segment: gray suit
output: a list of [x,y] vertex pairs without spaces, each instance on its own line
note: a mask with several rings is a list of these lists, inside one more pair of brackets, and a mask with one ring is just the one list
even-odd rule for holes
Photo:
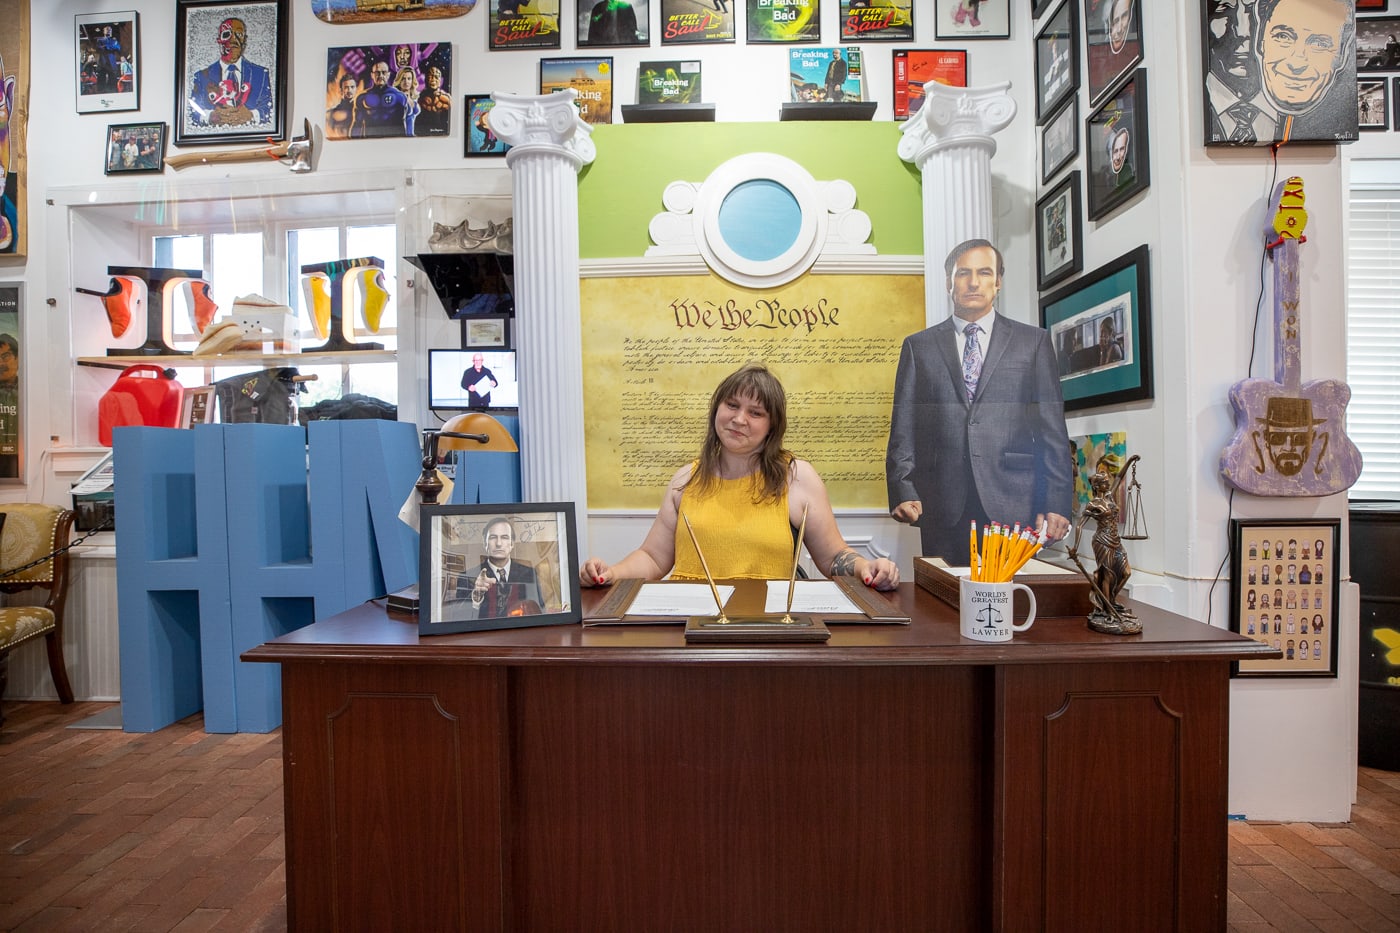
[[1047,331],[998,315],[984,354],[984,361],[973,402],[967,402],[954,328],[962,323],[955,316],[905,339],[896,376],[886,468],[890,509],[907,500],[920,500],[924,509],[920,522],[923,556],[942,556],[955,566],[967,564],[968,520],[1028,523],[1044,512],[1070,516],[1073,480],[1057,363]]

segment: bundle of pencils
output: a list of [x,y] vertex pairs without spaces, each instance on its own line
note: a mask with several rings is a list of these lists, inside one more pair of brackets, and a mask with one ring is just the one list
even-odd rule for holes
[[1038,534],[1028,525],[1024,530],[1019,523],[1009,526],[994,522],[984,529],[979,552],[977,522],[971,521],[969,536],[970,579],[980,582],[1009,582],[1046,542],[1046,526],[1043,521]]

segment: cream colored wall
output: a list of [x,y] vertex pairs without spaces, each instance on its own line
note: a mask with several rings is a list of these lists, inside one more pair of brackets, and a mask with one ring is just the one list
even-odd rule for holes
[[[1093,269],[1143,242],[1151,245],[1156,400],[1070,418],[1071,434],[1126,429],[1144,487],[1151,540],[1131,545],[1137,596],[1224,626],[1227,580],[1211,586],[1225,549],[1229,495],[1214,466],[1233,429],[1225,392],[1246,373],[1257,273],[1257,237],[1268,221],[1269,150],[1206,150],[1201,146],[1199,4],[1144,3],[1150,94],[1152,187],[1110,218],[1085,228],[1085,269]],[[31,257],[0,269],[0,278],[27,283],[26,346],[35,349],[25,376],[29,399],[29,484],[0,492],[0,497],[66,501],[66,481],[39,465],[63,456],[36,457],[39,450],[69,443],[73,414],[70,355],[46,298],[65,285],[63,270],[51,268],[44,244],[63,240],[43,202],[49,188],[110,184],[101,173],[102,138],[107,123],[171,119],[174,17],[170,0],[34,0],[29,167]],[[1233,683],[1230,809],[1257,819],[1345,820],[1354,791],[1356,610],[1353,592],[1342,640],[1342,677],[1324,681],[1258,681]],[[1025,4],[1016,3],[1010,42],[936,43],[969,50],[973,84],[1011,80],[1021,113],[1001,135],[993,164],[995,212],[1009,268],[1002,309],[1023,320],[1036,321],[1031,214],[1038,192],[1030,76],[1033,28]],[[326,46],[445,38],[455,44],[454,99],[466,92],[534,91],[536,54],[486,52],[484,7],[458,20],[361,27],[323,25],[311,15],[309,0],[292,0],[292,86],[287,109],[295,124],[320,117]],[[1279,177],[1296,172],[1307,178],[1312,225],[1302,293],[1308,320],[1304,378],[1345,373],[1345,352],[1339,326],[1343,295],[1345,150],[1288,146],[1279,153]],[[785,50],[775,46],[658,47],[648,49],[614,50],[618,103],[630,102],[636,61],[685,55],[703,60],[705,98],[716,103],[721,121],[775,120],[785,84]],[[142,111],[105,116],[73,114],[73,15],[132,9],[142,15]],[[498,186],[500,169],[463,159],[460,121],[446,140],[344,142],[325,146],[317,174],[383,172],[401,180],[405,169],[428,171],[436,188],[471,193],[474,173]],[[1343,516],[1345,498],[1270,500],[1236,495],[1235,517]],[[292,183],[284,169],[271,163],[187,170],[176,179],[182,188],[214,181],[236,187],[250,179],[276,185]],[[867,44],[870,92],[881,104],[876,119],[890,119],[889,45]],[[635,542],[637,521],[611,518],[591,523],[595,550]],[[891,536],[889,519],[871,514],[842,517],[853,544]],[[1360,159],[1400,156],[1395,134],[1369,134],[1352,149]],[[919,7],[916,47],[935,45],[928,4]],[[906,532],[897,540],[906,571],[917,540]],[[407,202],[409,236],[422,235],[421,211]],[[835,2],[824,5],[825,34],[835,36]],[[564,23],[564,49],[548,55],[574,55],[572,25]],[[1271,334],[1262,332],[1266,368]]]

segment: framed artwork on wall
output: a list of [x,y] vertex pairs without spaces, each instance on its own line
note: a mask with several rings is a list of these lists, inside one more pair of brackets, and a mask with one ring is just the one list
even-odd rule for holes
[[1005,39],[1010,37],[1009,19],[1009,3],[1002,0],[934,0],[935,38],[942,40],[985,39]]
[[1075,94],[1059,108],[1046,122],[1041,134],[1041,148],[1042,184],[1048,184],[1056,174],[1079,154],[1079,119],[1078,98]]
[[140,83],[138,47],[139,39],[138,14],[133,11],[99,14],[82,14],[75,17],[77,113],[115,112],[139,109],[139,91]]
[[1037,202],[1036,212],[1037,250],[1037,288],[1042,291],[1082,269],[1083,261],[1081,196],[1080,173],[1076,171],[1071,173],[1053,189]]
[[542,625],[573,624],[581,621],[579,568],[573,503],[526,503],[423,506],[421,516],[419,634],[429,635]]
[[464,349],[508,349],[512,348],[510,327],[512,316],[506,315],[464,318],[461,321],[462,331],[462,345]]
[[1040,299],[1040,324],[1050,332],[1060,366],[1060,382],[1067,412],[1153,398],[1153,376],[1150,301],[1149,250],[1145,244]]
[[1336,677],[1338,645],[1338,555],[1340,519],[1306,518],[1289,520],[1232,519],[1230,523],[1231,557],[1230,630],[1270,645],[1283,653],[1279,659],[1236,661],[1233,666],[1234,677]]
[[591,125],[611,124],[613,113],[613,57],[592,58],[541,58],[539,62],[539,94],[546,94],[571,88],[577,91],[576,105],[582,120]]
[[1036,37],[1035,45],[1036,101],[1036,123],[1043,125],[1058,105],[1073,94],[1079,88],[1077,3],[1073,0],[1066,0],[1047,20]]
[[1356,10],[1359,12],[1386,12],[1388,9],[1389,0],[1356,0]]
[[163,123],[135,123],[109,126],[105,156],[104,173],[108,175],[142,173],[159,173],[163,171],[167,126]]
[[[1333,0],[1298,0],[1288,3],[1234,3],[1223,0],[1202,0],[1203,86],[1204,141],[1207,146],[1266,146],[1278,141],[1311,142],[1339,142],[1357,139],[1356,80],[1358,54],[1353,54],[1353,22],[1358,50],[1364,47],[1363,26],[1368,20],[1356,18],[1352,4]],[[1295,41],[1301,30],[1310,36],[1301,64],[1296,60],[1301,42]]]
[[1096,106],[1115,85],[1144,60],[1144,49],[1140,0],[1083,0],[1087,67],[1087,82],[1090,106]]
[[968,78],[968,54],[965,50],[897,49],[892,53],[894,101],[894,116],[896,120],[905,120],[917,113],[925,99],[925,87],[929,82],[957,87],[966,87]]
[[1102,106],[1089,116],[1085,124],[1084,143],[1087,153],[1088,175],[1087,213],[1090,221],[1098,220],[1150,186],[1146,69],[1138,69],[1131,77],[1114,90]]
[[21,374],[23,348],[20,318],[23,305],[23,284],[19,282],[0,283],[0,484],[23,483],[23,468],[25,411]]
[[1357,18],[1356,23],[1356,67],[1358,73],[1393,71],[1400,70],[1400,16]]
[[641,46],[649,46],[650,0],[576,0],[576,39],[578,48]]
[[1389,128],[1389,85],[1391,79],[1384,77],[1378,78],[1358,78],[1358,128],[1363,131],[1383,131]]
[[751,44],[821,43],[821,29],[820,0],[784,0],[781,4],[768,0],[744,0],[747,42]]
[[841,42],[894,41],[912,42],[915,38],[914,25],[914,13],[912,0],[894,0],[878,6],[870,4],[868,0],[839,0],[840,38]]
[[327,51],[325,98],[325,134],[328,139],[353,139],[407,137],[445,137],[450,131],[453,45],[444,41],[330,47]]
[[503,156],[511,147],[495,135],[490,125],[489,114],[495,103],[489,94],[465,95],[463,110],[465,124],[464,133],[465,156]]
[[241,3],[218,0],[176,0],[176,82],[173,144],[179,146],[251,142],[282,141],[286,133],[286,54],[289,26],[287,0],[245,0]]

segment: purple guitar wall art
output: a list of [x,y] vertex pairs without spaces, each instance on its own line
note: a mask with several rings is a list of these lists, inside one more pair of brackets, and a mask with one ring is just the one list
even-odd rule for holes
[[1235,416],[1236,432],[1219,460],[1223,479],[1242,491],[1261,496],[1290,497],[1323,496],[1343,491],[1357,482],[1362,466],[1361,454],[1345,433],[1345,411],[1351,392],[1345,381],[1325,378],[1301,383],[1301,332],[1299,290],[1299,247],[1307,239],[1302,235],[1307,219],[1302,179],[1296,175],[1282,182],[1276,194],[1275,240],[1266,246],[1274,265],[1275,380],[1248,378],[1233,385],[1229,397]]

